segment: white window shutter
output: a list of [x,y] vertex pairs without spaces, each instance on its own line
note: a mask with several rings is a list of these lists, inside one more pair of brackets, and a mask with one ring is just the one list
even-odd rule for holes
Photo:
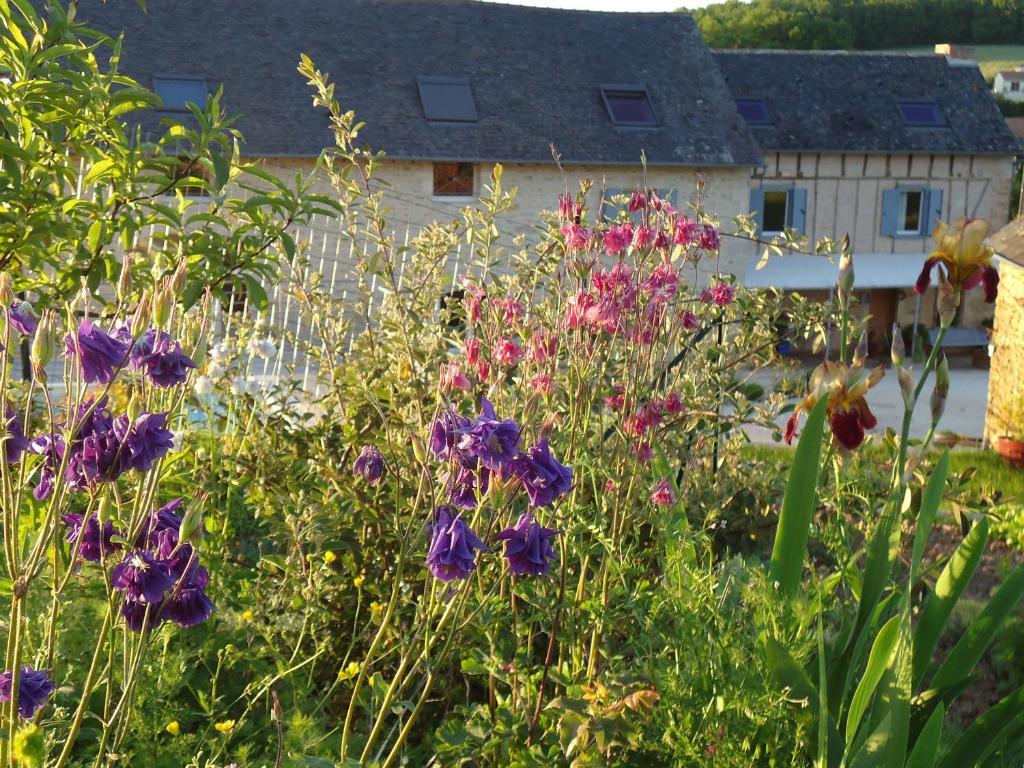
[[882,210],[881,235],[886,236],[895,237],[897,233],[901,198],[899,189],[884,190],[882,197]]

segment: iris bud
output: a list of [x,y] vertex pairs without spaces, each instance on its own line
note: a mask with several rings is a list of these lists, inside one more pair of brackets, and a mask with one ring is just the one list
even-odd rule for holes
[[894,366],[901,366],[905,360],[905,348],[902,333],[897,323],[893,323],[893,335],[891,349],[891,358]]

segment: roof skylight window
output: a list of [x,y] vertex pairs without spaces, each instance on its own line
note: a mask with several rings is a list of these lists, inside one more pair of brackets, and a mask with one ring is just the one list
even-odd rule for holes
[[737,110],[746,123],[753,125],[768,125],[772,123],[771,117],[765,102],[763,99],[755,98],[740,98],[735,100]]
[[602,85],[601,92],[605,105],[613,124],[626,127],[653,127],[659,125],[646,87],[639,85]]
[[171,77],[154,77],[153,82],[154,90],[163,102],[163,109],[175,111],[186,111],[190,103],[200,107],[205,106],[208,95],[205,79],[199,78]]
[[931,100],[899,100],[897,104],[905,125],[912,127],[934,127],[946,125],[941,111],[936,103]]
[[425,117],[429,120],[442,122],[471,123],[477,122],[478,116],[469,77],[429,76],[418,76],[418,86]]

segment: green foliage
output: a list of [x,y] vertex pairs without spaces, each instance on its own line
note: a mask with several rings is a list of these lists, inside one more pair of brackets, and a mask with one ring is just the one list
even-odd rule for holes
[[3,158],[0,193],[6,204],[0,210],[0,267],[15,274],[15,292],[27,291],[56,307],[79,290],[83,282],[96,297],[101,281],[116,282],[126,253],[133,255],[136,281],[154,286],[186,254],[189,267],[184,303],[190,307],[208,286],[221,298],[245,285],[255,306],[266,302],[258,280],[275,275],[280,253],[291,259],[296,248],[288,229],[318,213],[338,211],[333,201],[310,192],[312,180],[297,176],[290,185],[239,159],[239,135],[221,109],[219,92],[205,104],[191,105],[189,117],[178,122],[165,118],[158,129],[136,127],[141,112],[158,106],[158,97],[118,71],[122,44],[75,23],[76,2],[66,14],[57,3],[49,4],[49,16],[38,15],[32,4],[18,0],[0,1],[0,73],[11,82],[0,89],[0,152]]
[[749,2],[728,0],[692,10],[709,46],[723,48],[847,49],[870,50],[933,44],[937,42],[974,43],[1019,43],[1024,27],[1024,2],[1020,0],[753,0]]

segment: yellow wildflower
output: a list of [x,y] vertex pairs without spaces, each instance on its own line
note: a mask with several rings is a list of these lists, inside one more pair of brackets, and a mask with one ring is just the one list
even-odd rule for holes
[[236,721],[232,719],[223,721],[217,722],[214,726],[217,731],[225,734],[229,732],[235,727]]
[[173,736],[179,736],[181,731],[180,724],[176,721],[170,721],[165,727],[166,731]]

